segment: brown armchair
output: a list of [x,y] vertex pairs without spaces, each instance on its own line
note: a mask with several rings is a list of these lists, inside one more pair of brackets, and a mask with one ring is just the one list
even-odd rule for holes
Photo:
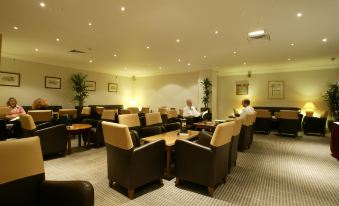
[[[66,151],[67,143],[67,135],[66,126],[62,124],[54,126],[51,126],[45,127],[46,126],[41,124],[37,126],[36,126],[31,115],[27,114],[21,114],[19,119],[21,124],[22,129],[23,137],[38,136],[39,136],[41,145],[41,148],[43,155],[56,154],[60,153],[64,155]],[[38,127],[44,127],[41,129]]]
[[1,167],[0,178],[0,205],[16,205],[37,206],[35,205],[48,206],[74,206],[78,205],[85,206],[94,206],[94,189],[90,182],[84,181],[49,181],[45,180],[44,165],[40,145],[40,141],[39,137],[31,137],[10,141],[4,141],[0,142],[0,163]]
[[280,135],[284,134],[287,135],[291,135],[297,136],[299,131],[300,127],[299,113],[296,111],[281,111],[279,112],[275,112],[275,117],[277,118],[278,124],[278,134]]
[[257,114],[256,117],[256,121],[254,125],[254,131],[257,132],[265,132],[263,133],[269,134],[270,133],[272,118],[271,112],[268,110],[256,110]]
[[320,118],[316,117],[311,117],[305,116],[302,123],[304,132],[305,135],[314,134],[320,134],[321,136],[325,136],[326,128],[326,124],[328,113],[328,111],[327,111],[323,114],[322,114]]
[[239,136],[239,139],[238,148],[240,151],[244,151],[245,149],[250,147],[253,136],[253,124],[255,120],[255,113],[253,112],[254,113],[250,113],[245,116],[244,117],[243,123],[241,129]]
[[134,190],[139,187],[146,184],[158,180],[162,184],[162,177],[164,173],[165,159],[165,140],[160,140],[137,147],[134,146],[131,135],[126,125],[118,124],[104,121],[102,124],[107,153],[107,161],[109,185],[112,188],[114,181],[128,190],[128,196],[131,200],[134,195]]
[[179,139],[175,142],[176,158],[176,184],[180,184],[181,180],[185,180],[203,185],[208,187],[208,193],[212,196],[215,188],[218,183],[222,181],[226,182],[226,177],[228,173],[228,165],[232,134],[234,130],[235,122],[227,122],[218,125],[215,130],[211,139],[209,147],[196,143],[185,140]]
[[129,107],[126,109],[130,110],[130,113],[133,114],[138,114],[140,112],[138,107]]
[[244,117],[238,117],[237,119],[236,117],[234,123],[235,121],[234,129],[232,137],[231,144],[229,159],[229,164],[228,169],[229,167],[229,173],[231,170],[236,164],[238,153],[239,136],[241,131],[242,126],[244,119]]
[[69,123],[77,122],[76,121],[78,117],[77,113],[77,109],[59,109],[58,111],[59,117],[59,121],[66,117],[68,117],[67,120],[69,117],[70,121]]
[[28,114],[31,115],[35,123],[50,122],[51,122],[52,118],[52,110],[30,110],[29,109]]

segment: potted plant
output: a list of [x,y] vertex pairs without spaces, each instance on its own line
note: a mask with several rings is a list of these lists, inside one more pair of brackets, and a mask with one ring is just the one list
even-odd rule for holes
[[79,102],[78,103],[79,111],[83,107],[85,100],[88,97],[89,93],[87,90],[87,87],[85,83],[87,77],[88,76],[81,73],[76,73],[71,76],[72,86],[75,93],[74,100]]
[[333,117],[333,120],[329,120],[328,122],[328,126],[331,132],[332,128],[332,125],[334,121],[339,121],[339,82],[335,82],[337,83],[330,84],[329,83],[328,88],[324,96],[323,96],[325,101],[327,102],[331,116]]
[[[203,91],[202,103],[204,104],[204,108],[201,108],[201,110],[202,112],[207,110],[208,112],[209,113],[210,113],[209,107],[208,107],[210,100],[211,91],[212,83],[208,78],[204,78],[200,83],[202,85]],[[209,119],[211,119],[211,117],[209,114],[208,118]]]

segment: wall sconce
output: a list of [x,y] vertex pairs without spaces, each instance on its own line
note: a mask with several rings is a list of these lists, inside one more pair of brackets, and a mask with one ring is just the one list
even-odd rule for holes
[[304,107],[307,118],[308,117],[312,117],[315,109],[316,109],[316,108],[312,102],[308,102],[304,105],[303,109]]

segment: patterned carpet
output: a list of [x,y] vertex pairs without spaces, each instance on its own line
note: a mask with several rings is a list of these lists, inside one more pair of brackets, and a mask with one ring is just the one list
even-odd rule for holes
[[339,162],[329,154],[329,133],[326,137],[304,136],[295,138],[287,137],[280,137],[273,134],[270,135],[255,135],[252,147],[243,153],[239,153],[237,165],[228,177],[226,184],[221,184],[216,190],[213,197],[208,197],[206,188],[193,184],[185,183],[179,187],[174,186],[174,179],[170,181],[163,180],[165,185],[161,186],[156,183],[148,185],[138,189],[134,200],[129,200],[126,196],[126,191],[120,188],[112,189],[108,187],[106,159],[106,153],[105,148],[85,150],[80,149],[65,157],[45,161],[46,179],[51,180],[71,180],[76,179],[89,180],[95,187],[95,205],[99,206],[126,205],[252,205],[271,205],[276,205],[339,206]]

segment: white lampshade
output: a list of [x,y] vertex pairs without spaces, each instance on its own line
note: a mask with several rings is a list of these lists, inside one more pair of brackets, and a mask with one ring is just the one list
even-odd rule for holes
[[314,111],[315,108],[316,110],[316,108],[312,102],[308,102],[304,105],[303,109],[304,107],[305,111]]

